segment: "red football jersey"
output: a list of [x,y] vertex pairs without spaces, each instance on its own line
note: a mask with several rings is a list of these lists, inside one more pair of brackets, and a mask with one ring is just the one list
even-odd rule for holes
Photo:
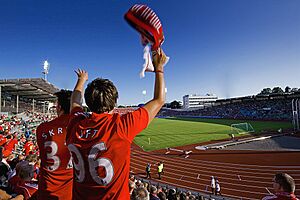
[[33,150],[34,146],[32,141],[27,141],[24,146],[23,149],[24,147],[25,152],[25,156],[29,155]]
[[38,188],[37,184],[33,184],[29,182],[25,182],[21,180],[21,182],[20,180],[14,189],[14,192],[18,194],[20,194],[24,196],[24,200],[30,200],[28,199],[33,198],[33,194],[34,196],[38,189]]
[[17,146],[18,142],[16,139],[11,139],[11,140],[7,142],[4,146],[4,149],[10,152],[11,154],[14,149],[16,144]]
[[90,114],[84,113],[80,107],[72,109],[70,122],[68,126],[67,143],[73,157],[74,173],[73,198],[76,199],[102,200],[115,199],[130,200],[128,182],[129,178],[130,156],[130,146],[135,136],[140,132],[147,127],[149,118],[147,110],[142,108],[130,113],[124,115],[103,113],[99,114],[94,113]]
[[65,142],[66,136],[66,127],[69,121],[69,115],[63,115],[49,122],[42,123],[37,129],[37,143],[39,147],[41,161],[41,165],[39,175],[39,184],[38,199],[60,199],[67,200],[72,199],[72,187],[73,171],[72,166],[71,155],[67,147]]

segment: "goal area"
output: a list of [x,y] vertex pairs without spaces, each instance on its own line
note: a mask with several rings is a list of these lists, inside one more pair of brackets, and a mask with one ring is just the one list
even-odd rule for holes
[[231,124],[231,132],[232,134],[236,133],[240,134],[244,133],[248,133],[255,132],[255,131],[251,124],[246,122],[244,123]]

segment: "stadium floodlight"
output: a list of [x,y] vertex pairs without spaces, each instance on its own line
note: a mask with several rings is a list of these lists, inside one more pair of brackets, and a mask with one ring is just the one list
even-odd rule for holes
[[50,63],[46,60],[45,59],[43,66],[43,72],[42,73],[44,74],[44,78],[47,82],[47,75],[49,72],[50,67]]

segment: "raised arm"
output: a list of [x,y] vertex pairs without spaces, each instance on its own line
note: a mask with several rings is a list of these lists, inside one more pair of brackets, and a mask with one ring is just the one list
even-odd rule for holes
[[149,120],[148,124],[152,121],[163,105],[164,105],[165,101],[165,90],[164,71],[164,65],[166,62],[166,56],[161,48],[159,48],[158,51],[152,53],[153,64],[155,68],[155,78],[154,95],[153,99],[146,103],[147,104],[143,107],[148,111],[149,118]]
[[75,108],[76,107],[82,107],[82,103],[84,87],[85,82],[88,80],[88,73],[86,71],[79,69],[78,70],[74,72],[77,74],[78,78],[77,82],[71,96],[71,110]]

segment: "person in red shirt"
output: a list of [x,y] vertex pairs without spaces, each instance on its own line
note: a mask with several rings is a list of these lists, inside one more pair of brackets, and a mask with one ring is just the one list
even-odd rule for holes
[[19,169],[18,175],[19,179],[13,180],[15,181],[11,184],[15,184],[13,188],[13,192],[17,193],[15,194],[20,194],[24,196],[24,200],[25,200],[32,199],[30,200],[36,199],[36,193],[38,189],[38,188],[37,184],[36,184],[31,181],[33,177],[34,173],[34,169],[33,165],[29,164],[29,162],[25,161],[23,161],[22,164]]
[[295,183],[293,178],[289,175],[285,173],[279,173],[275,175],[273,179],[273,188],[275,192],[275,194],[274,195],[270,195],[263,198],[261,199],[264,200],[298,200],[294,193],[295,191]]
[[12,151],[15,150],[16,146],[18,143],[18,142],[15,138],[14,140],[12,135],[9,135],[5,138],[7,138],[7,141],[5,145],[4,146],[4,151],[7,153],[4,153],[8,155],[12,154]]
[[41,163],[39,174],[39,183],[38,198],[43,200],[52,199],[59,199],[68,200],[72,199],[72,188],[73,170],[72,166],[71,155],[65,143],[66,133],[66,128],[69,121],[69,116],[71,91],[62,90],[56,93],[57,99],[57,103],[56,108],[58,117],[53,120],[49,122],[42,123],[37,129],[37,142],[39,149],[40,153]]
[[102,79],[98,78],[89,83],[84,94],[86,103],[92,114],[84,113],[81,104],[82,96],[84,85],[88,78],[87,72],[79,69],[76,72],[79,77],[71,97],[71,112],[70,121],[67,130],[67,144],[73,158],[74,173],[73,198],[76,199],[102,200],[115,199],[130,200],[128,182],[130,163],[130,146],[135,136],[148,126],[164,104],[165,98],[165,87],[163,71],[163,66],[166,61],[166,57],[162,50],[160,49],[153,53],[153,63],[155,67],[155,81],[154,98],[146,103],[144,107],[138,109],[133,112],[122,115],[112,112],[117,102],[118,94],[117,90],[113,83],[107,79]]
[[26,142],[23,148],[24,148],[25,157],[26,156],[32,154],[34,149],[34,145],[32,141],[32,139],[33,138],[29,137]]

